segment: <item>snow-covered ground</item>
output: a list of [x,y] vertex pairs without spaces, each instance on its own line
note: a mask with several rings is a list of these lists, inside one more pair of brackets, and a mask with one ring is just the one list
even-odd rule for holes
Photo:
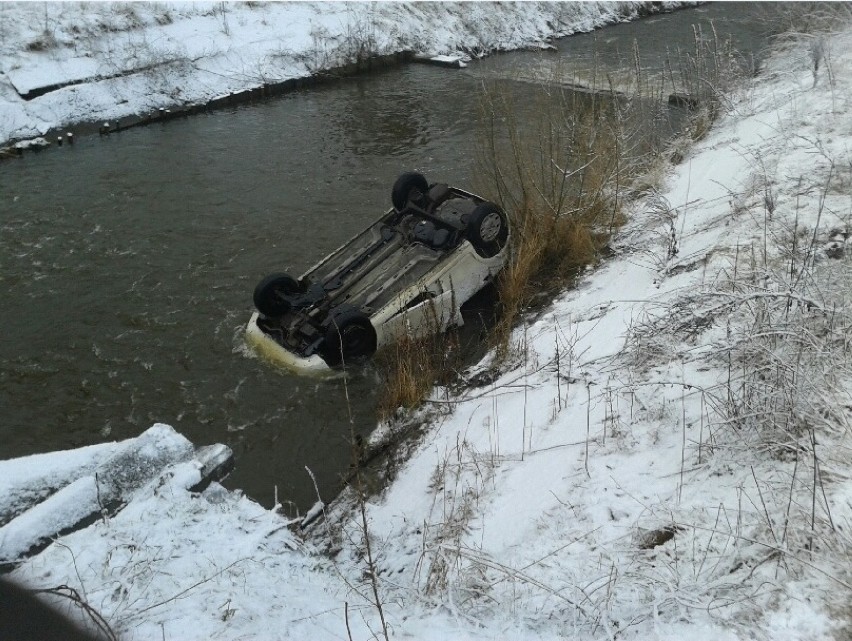
[[[450,399],[436,392],[433,421],[385,491],[366,500],[365,513],[382,611],[391,637],[418,639],[606,639],[781,640],[849,638],[852,600],[852,371],[849,352],[852,347],[852,250],[848,241],[852,225],[852,29],[824,38],[804,38],[771,56],[761,77],[737,93],[713,130],[668,171],[659,192],[638,203],[610,258],[555,301],[543,317],[516,331],[517,363],[491,383]],[[124,639],[382,639],[382,622],[374,602],[360,510],[341,499],[305,539],[288,530],[284,518],[214,484],[199,495],[185,490],[191,469],[179,462],[136,491],[132,503],[114,517],[62,538],[11,574],[29,586],[74,586]]]
[[476,53],[538,45],[549,38],[592,29],[616,21],[633,18],[646,2],[523,3],[267,2],[1,2],[0,7],[0,144],[37,137],[52,129],[80,122],[96,122],[150,113],[161,107],[204,103],[229,93],[305,76],[371,55],[411,51],[424,55],[452,54],[463,51]]

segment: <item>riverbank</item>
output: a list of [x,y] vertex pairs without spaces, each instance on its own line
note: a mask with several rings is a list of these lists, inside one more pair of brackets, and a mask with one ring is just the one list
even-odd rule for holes
[[[41,588],[65,583],[78,589],[123,638],[382,638],[382,625],[369,578],[377,576],[377,592],[390,636],[423,639],[743,639],[842,639],[849,635],[852,476],[849,469],[852,373],[849,352],[852,321],[850,222],[849,104],[852,86],[852,30],[830,36],[795,39],[770,57],[760,78],[725,100],[725,112],[712,130],[669,169],[656,193],[636,203],[606,262],[589,271],[540,318],[515,332],[517,359],[499,378],[454,397],[436,389],[429,406],[432,419],[420,442],[385,491],[365,503],[366,531],[357,501],[336,501],[306,538],[288,529],[286,519],[214,484],[199,495],[183,489],[184,468],[168,471],[138,491],[132,504],[115,517],[63,538],[13,572],[13,578]],[[369,538],[373,567],[364,561]]]
[[187,112],[258,98],[288,89],[296,80],[320,76],[329,70],[356,71],[374,57],[389,63],[405,52],[424,57],[465,54],[482,55],[497,51],[543,46],[549,39],[592,29],[646,13],[676,7],[684,3],[602,2],[572,3],[335,3],[331,2],[159,3],[46,3],[8,2],[0,5],[0,147],[44,137],[42,145],[70,131],[95,132],[108,122],[111,129],[170,117],[164,111]]

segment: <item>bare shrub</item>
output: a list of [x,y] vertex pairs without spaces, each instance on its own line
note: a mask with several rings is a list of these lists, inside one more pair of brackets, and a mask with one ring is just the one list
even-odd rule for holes
[[679,48],[667,55],[666,68],[672,92],[686,96],[692,109],[687,130],[688,136],[695,141],[702,140],[727,105],[730,92],[745,76],[755,74],[754,60],[742,58],[733,48],[730,39],[721,39],[712,23],[708,34],[699,26],[693,26],[693,45],[691,51],[683,51]]
[[594,261],[614,230],[624,221],[622,209],[627,173],[639,167],[625,162],[627,155],[637,150],[638,137],[631,138],[625,127],[624,106],[616,97],[581,94],[549,82],[514,95],[506,85],[486,86],[483,99],[481,140],[478,157],[481,188],[505,210],[510,220],[512,235],[510,260],[499,281],[502,315],[494,341],[501,356],[505,356],[511,331],[521,314],[535,302],[564,288],[577,273],[577,269]]
[[380,53],[376,33],[375,25],[368,16],[355,15],[350,11],[343,35],[335,36],[325,27],[315,26],[310,30],[311,44],[306,51],[298,56],[297,60],[303,63],[309,73],[316,74],[353,63],[360,63]]
[[43,52],[57,48],[59,46],[59,42],[52,30],[46,29],[37,37],[26,44],[26,49],[31,52]]
[[852,21],[852,7],[849,3],[837,2],[785,2],[764,4],[762,18],[770,34],[774,36],[777,41],[786,42],[798,40],[801,35],[808,34],[815,35],[836,30],[839,26]]
[[[521,313],[567,286],[579,269],[595,261],[615,230],[625,222],[624,205],[628,199],[654,190],[664,152],[673,142],[668,131],[667,92],[685,92],[688,102],[694,106],[678,143],[703,139],[726,105],[726,94],[749,66],[735,56],[729,41],[721,42],[714,28],[709,35],[695,27],[693,51],[674,51],[667,63],[667,74],[654,76],[645,71],[638,48],[634,48],[632,74],[615,89],[607,79],[603,89],[592,84],[591,90],[579,92],[564,80],[569,76],[558,69],[543,83],[514,92],[511,83],[486,85],[483,97],[479,153],[479,172],[482,191],[503,207],[511,221],[513,235],[510,262],[500,278],[500,296],[503,314],[494,342],[501,357],[506,354],[510,333]],[[682,157],[682,151],[673,151],[671,158]],[[593,80],[605,76],[593,71]]]
[[375,24],[362,15],[354,16],[350,13],[347,21],[346,28],[340,47],[341,56],[346,63],[364,61],[378,53],[378,48]]

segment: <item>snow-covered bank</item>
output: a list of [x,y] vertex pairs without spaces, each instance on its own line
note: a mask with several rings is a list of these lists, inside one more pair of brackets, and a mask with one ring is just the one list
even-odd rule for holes
[[[368,501],[367,513],[380,593],[392,637],[422,639],[811,639],[848,638],[852,538],[852,478],[849,467],[852,374],[849,359],[852,318],[850,226],[852,31],[776,52],[761,80],[732,99],[728,113],[667,177],[660,193],[640,203],[615,246],[615,255],[555,302],[547,314],[517,333],[518,365],[487,386],[470,390],[450,404],[438,393],[435,406],[444,410],[386,491]],[[33,586],[73,585],[126,639],[277,638],[381,639],[379,616],[371,601],[359,514],[338,511],[328,529],[320,522],[308,543],[291,533],[281,517],[215,485],[198,495],[175,483],[156,479],[117,517],[61,539],[13,574]]]
[[[641,2],[407,3],[261,2],[124,3],[78,2],[4,2],[0,4],[0,146],[10,141],[34,138],[56,128],[79,122],[107,121],[133,114],[146,114],[163,107],[204,103],[231,93],[306,76],[370,56],[409,51],[426,55],[450,54],[461,51],[480,53],[535,46],[552,37],[593,29],[609,23],[634,18],[650,4]],[[652,10],[684,3],[662,2]]]

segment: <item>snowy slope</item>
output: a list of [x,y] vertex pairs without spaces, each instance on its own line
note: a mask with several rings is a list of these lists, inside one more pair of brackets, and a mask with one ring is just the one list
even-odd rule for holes
[[4,2],[0,4],[0,143],[36,137],[51,129],[82,121],[95,122],[154,111],[160,107],[200,103],[237,91],[308,75],[371,55],[411,50],[428,56],[463,51],[480,53],[536,45],[551,37],[587,30],[635,16],[647,3],[626,2],[551,3],[547,2],[495,3],[184,2]]

